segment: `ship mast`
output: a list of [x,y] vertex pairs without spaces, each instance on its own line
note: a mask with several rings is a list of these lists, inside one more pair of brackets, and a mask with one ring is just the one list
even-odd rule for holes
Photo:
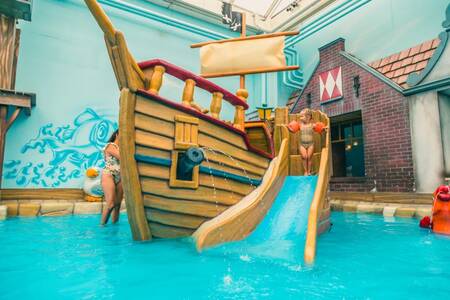
[[[246,102],[248,97],[248,92],[245,87],[245,75],[284,71],[298,70],[299,66],[287,66],[283,51],[284,47],[284,36],[298,35],[299,31],[280,32],[248,36],[246,34],[246,14],[242,12],[241,28],[242,28],[240,37],[228,39],[211,41],[192,44],[190,48],[202,48],[200,52],[202,67],[201,77],[208,78],[235,76],[239,75],[240,79],[239,88],[236,93],[237,97]],[[235,106],[234,127],[244,131],[245,128],[245,109],[241,106]],[[223,63],[228,60],[229,63]]]
[[[242,27],[241,33],[241,37],[244,38],[246,37],[246,14],[244,11],[242,14],[242,20],[241,29]],[[240,76],[240,89],[245,89],[245,75],[243,74],[241,75]]]

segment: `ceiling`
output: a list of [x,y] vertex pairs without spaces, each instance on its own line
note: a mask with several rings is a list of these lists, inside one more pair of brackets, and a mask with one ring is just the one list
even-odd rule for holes
[[230,3],[234,6],[241,8],[262,17],[266,18],[270,18],[276,15],[287,8],[291,3],[298,2],[302,1],[286,0],[230,0]]
[[302,22],[322,11],[338,0],[146,0],[154,3],[213,23],[221,23],[221,10],[223,2],[232,4],[232,10],[246,13],[247,26],[255,32],[272,32],[279,31],[298,30]]

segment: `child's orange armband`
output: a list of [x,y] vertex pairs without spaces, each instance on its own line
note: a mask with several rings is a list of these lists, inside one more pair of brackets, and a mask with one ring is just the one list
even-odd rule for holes
[[287,126],[289,130],[290,131],[294,133],[298,132],[299,131],[301,127],[300,123],[294,120],[295,121],[291,121]]
[[321,122],[317,122],[317,124],[316,122],[313,128],[314,131],[320,134],[324,131],[325,125],[325,124]]

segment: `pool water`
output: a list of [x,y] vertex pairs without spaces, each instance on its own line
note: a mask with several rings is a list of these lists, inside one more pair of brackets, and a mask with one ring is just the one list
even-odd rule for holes
[[133,242],[125,215],[121,216],[120,224],[103,227],[98,226],[100,216],[80,216],[28,218],[15,218],[0,222],[0,269],[0,299],[119,299],[143,297],[147,299],[361,299],[421,299],[429,297],[446,299],[450,291],[450,239],[419,228],[415,219],[385,218],[378,215],[332,213],[333,225],[331,231],[321,236],[318,243],[317,261],[313,267],[303,266],[302,257],[268,257],[267,253],[276,249],[261,249],[261,256],[254,252],[236,253],[236,245],[226,245],[198,255],[188,240],[161,240],[154,242]]

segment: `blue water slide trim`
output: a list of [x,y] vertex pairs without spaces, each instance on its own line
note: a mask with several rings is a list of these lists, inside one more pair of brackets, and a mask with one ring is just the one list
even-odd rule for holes
[[[199,173],[209,174],[217,177],[221,177],[227,179],[231,179],[242,183],[251,184],[255,186],[260,186],[261,180],[249,178],[231,173],[220,170],[215,169],[204,166],[201,165],[199,169]],[[171,166],[171,160],[167,159],[149,156],[137,154],[135,154],[135,159],[140,162],[144,162],[157,165],[169,167]]]

